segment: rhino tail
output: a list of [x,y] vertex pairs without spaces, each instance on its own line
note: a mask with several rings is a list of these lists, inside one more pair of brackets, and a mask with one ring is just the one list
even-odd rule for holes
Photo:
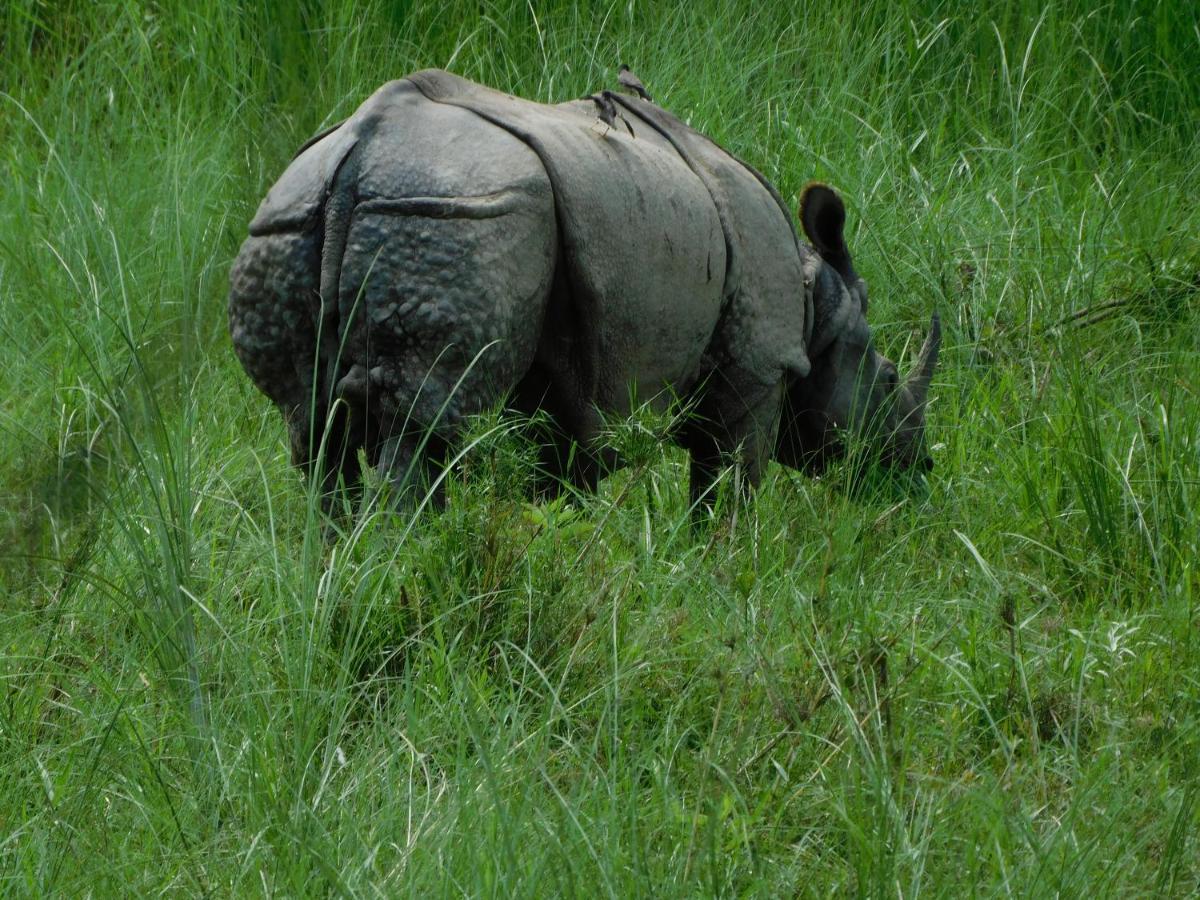
[[[340,307],[340,285],[342,264],[348,240],[349,229],[356,200],[354,194],[352,173],[348,171],[354,153],[348,151],[342,158],[329,182],[322,212],[323,231],[319,283],[320,306],[317,326],[319,335],[319,364],[323,372],[323,396],[330,404],[335,399],[340,376],[350,368],[351,361],[343,358],[346,352],[347,323],[341,322]],[[355,396],[353,390],[346,399]]]

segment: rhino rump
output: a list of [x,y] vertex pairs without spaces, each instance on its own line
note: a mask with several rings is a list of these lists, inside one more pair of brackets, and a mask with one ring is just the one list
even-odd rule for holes
[[[254,382],[281,408],[289,427],[294,463],[305,463],[316,426],[317,439],[339,393],[351,406],[349,452],[364,445],[370,462],[378,462],[380,440],[402,428],[452,430],[463,416],[489,406],[530,368],[557,255],[552,197],[536,158],[516,139],[493,141],[492,173],[482,172],[476,160],[459,169],[460,185],[449,180],[453,128],[426,119],[415,132],[397,128],[406,96],[382,90],[349,123],[301,153],[264,201],[231,272],[230,325],[235,350]],[[407,165],[386,164],[389,158],[414,161]],[[512,236],[520,235],[520,252],[514,252]]]

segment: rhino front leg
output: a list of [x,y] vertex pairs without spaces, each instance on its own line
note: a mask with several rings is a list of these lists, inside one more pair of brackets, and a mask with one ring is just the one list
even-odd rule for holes
[[[715,503],[717,482],[724,468],[735,465],[734,476],[743,499],[747,499],[759,484],[769,462],[777,433],[782,391],[777,386],[762,391],[756,400],[750,403],[708,402],[701,404],[697,418],[684,434],[683,443],[690,455],[690,474],[689,497],[695,522],[701,522],[710,517]],[[739,410],[736,418],[728,416],[729,409]]]
[[690,459],[689,482],[689,503],[693,518],[693,524],[698,525],[710,517],[715,503],[716,495],[716,482],[721,468],[722,456],[715,441],[704,436],[689,444],[688,450]]
[[527,434],[538,447],[538,471],[530,486],[531,498],[538,501],[554,500],[569,488],[591,493],[596,491],[603,464],[594,447],[601,423],[591,406],[577,399],[570,400],[572,390],[580,394],[574,373],[567,362],[559,360],[556,368],[548,368],[545,362],[535,363],[511,394],[508,405],[515,413],[528,418]]
[[538,447],[538,463],[537,472],[530,486],[531,498],[536,501],[554,500],[570,488],[587,493],[596,492],[601,472],[601,464],[595,453],[573,439],[556,423],[539,423],[531,429],[531,436]]

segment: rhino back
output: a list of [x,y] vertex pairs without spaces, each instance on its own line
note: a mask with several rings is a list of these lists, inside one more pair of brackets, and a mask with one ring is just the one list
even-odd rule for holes
[[[464,110],[430,103],[406,80],[383,85],[342,124],[303,147],[263,200],[231,273],[230,322],[235,350],[258,386],[285,409],[302,406],[320,380],[322,397],[357,364],[376,375],[378,398],[387,406],[432,420],[455,394],[466,412],[484,407],[523,374],[532,359],[556,255],[554,217],[549,182],[535,154],[522,142]],[[487,360],[472,370],[472,360],[486,352]],[[319,334],[321,363],[313,367]]]
[[442,72],[430,71],[409,78],[433,103],[462,110],[513,135],[537,154],[553,188],[563,271],[563,289],[551,299],[538,357],[552,377],[568,384],[578,402],[621,413],[628,410],[631,396],[665,405],[671,393],[684,393],[702,372],[704,353],[720,315],[726,265],[722,227],[708,190],[673,149],[598,122],[590,101],[554,107],[514,98]]
[[723,359],[729,376],[748,383],[738,388],[748,390],[754,385],[769,386],[788,374],[805,376],[811,367],[805,350],[812,331],[812,313],[805,248],[799,243],[791,217],[776,189],[759,172],[660,107],[637,98],[614,97],[630,117],[641,123],[639,133],[654,133],[674,147],[705,184],[720,215],[728,247],[727,304],[712,347],[713,356]]

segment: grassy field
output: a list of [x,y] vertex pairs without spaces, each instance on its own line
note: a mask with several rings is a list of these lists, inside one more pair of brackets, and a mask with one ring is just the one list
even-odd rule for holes
[[[1178,2],[641,3],[279,4],[8,0],[0,19],[0,895],[680,896],[685,895],[1193,895],[1200,890],[1200,568],[1200,26],[1194,4]],[[660,102],[762,169],[789,199],[813,177],[836,184],[850,205],[849,243],[872,290],[872,323],[882,350],[907,364],[935,305],[947,330],[929,418],[936,468],[924,487],[873,479],[853,493],[842,470],[815,481],[776,467],[755,500],[703,535],[688,530],[685,457],[654,439],[655,421],[613,426],[633,465],[604,481],[598,495],[535,507],[524,501],[531,452],[499,417],[479,421],[443,512],[407,519],[371,511],[327,544],[312,495],[287,463],[283,423],[234,360],[225,324],[226,274],[258,202],[303,139],[353,110],[382,81],[435,65],[535,99],[558,102],[613,84],[620,61],[630,62]]]

